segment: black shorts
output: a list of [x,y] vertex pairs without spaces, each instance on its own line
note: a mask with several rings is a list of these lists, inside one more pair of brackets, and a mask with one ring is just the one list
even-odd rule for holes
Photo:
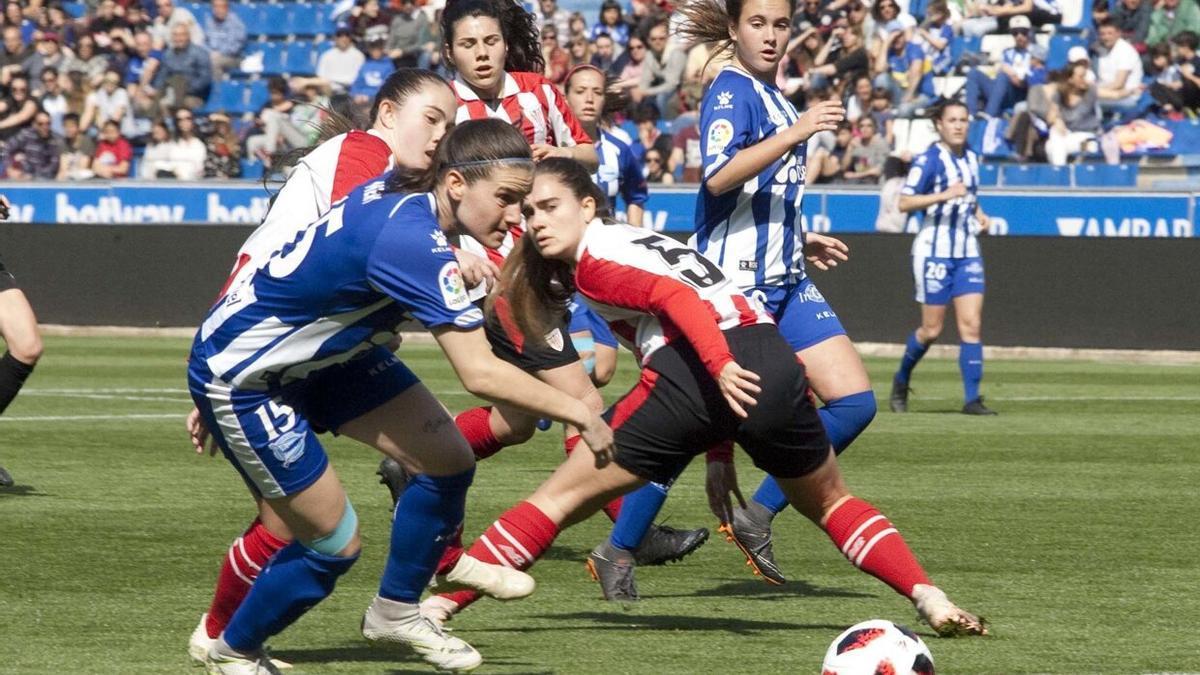
[[6,291],[12,289],[18,288],[18,286],[14,276],[5,267],[2,260],[0,260],[0,292]]
[[493,312],[489,312],[485,321],[485,333],[495,356],[529,373],[561,367],[577,362],[580,358],[567,332],[569,314],[564,314],[547,334],[545,340],[529,340],[513,320],[508,304],[501,298],[497,298]]
[[719,443],[732,440],[741,445],[756,466],[773,476],[791,479],[809,474],[826,461],[831,447],[810,396],[804,368],[774,325],[758,325],[727,330],[725,335],[737,364],[759,375],[762,391],[757,397],[757,405],[747,409],[749,417],[741,420],[732,412],[717,385],[689,344],[672,344],[655,351],[634,388],[604,414],[615,432],[616,463],[638,476],[657,483],[669,483],[694,456]]

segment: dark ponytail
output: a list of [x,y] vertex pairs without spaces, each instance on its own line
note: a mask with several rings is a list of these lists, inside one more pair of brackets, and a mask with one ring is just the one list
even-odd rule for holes
[[489,17],[499,22],[507,53],[504,69],[509,72],[529,72],[542,73],[545,69],[537,26],[533,15],[525,10],[514,0],[447,0],[442,16],[441,25],[444,44],[451,50],[455,35],[454,28],[458,21],[470,17]]
[[[575,291],[572,267],[564,261],[544,258],[538,250],[533,235],[525,235],[509,256],[502,270],[497,293],[505,298],[510,306],[513,318],[526,337],[532,340],[543,341],[544,337],[564,313]],[[563,158],[548,158],[539,162],[535,170],[535,177],[552,176],[566,186],[578,201],[590,196],[595,201],[597,218],[608,218],[607,198],[594,183],[586,169],[575,160]],[[489,309],[492,305],[494,296],[489,301]]]
[[387,177],[386,191],[412,193],[432,191],[440,178],[449,170],[458,170],[469,184],[488,177],[496,167],[506,164],[523,163],[532,168],[532,155],[530,146],[523,134],[510,124],[499,119],[470,120],[457,125],[440,141],[430,167],[423,171],[397,169]]

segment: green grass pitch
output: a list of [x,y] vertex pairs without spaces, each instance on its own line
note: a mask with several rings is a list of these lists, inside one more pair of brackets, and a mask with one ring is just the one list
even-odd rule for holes
[[[1200,670],[1200,488],[1200,367],[1010,361],[989,362],[984,389],[1000,417],[980,419],[955,414],[961,403],[956,363],[930,360],[917,369],[911,415],[880,414],[841,462],[853,491],[877,504],[897,524],[932,576],[958,603],[991,619],[991,638],[942,640],[921,629],[942,673],[1130,673]],[[0,464],[11,470],[19,485],[0,494],[0,673],[191,673],[185,643],[207,602],[225,548],[252,516],[245,490],[225,459],[194,456],[183,433],[186,339],[55,338],[25,391],[0,420]],[[455,630],[485,655],[484,673],[817,673],[829,640],[853,622],[880,617],[915,626],[909,603],[841,558],[822,532],[792,511],[777,519],[776,553],[792,583],[776,589],[752,579],[733,545],[715,539],[679,565],[638,570],[643,601],[632,607],[604,603],[584,570],[583,557],[609,530],[602,515],[564,533],[534,573],[540,588],[532,598],[506,605],[486,600],[452,622]],[[350,441],[332,440],[329,451],[363,522],[364,555],[332,597],[271,643],[277,655],[296,664],[298,672],[423,672],[422,662],[368,646],[358,635],[359,620],[375,589],[387,548],[389,521],[387,495],[373,474],[379,455]],[[481,464],[469,502],[468,540],[534,487],[560,460],[559,432],[553,430]],[[472,406],[434,346],[404,346],[402,356],[453,411]],[[714,526],[704,499],[701,462],[696,462],[675,487],[664,514],[677,527]],[[870,359],[868,365],[882,401],[894,363]],[[611,400],[631,383],[636,371],[627,358],[607,396]],[[741,457],[742,489],[749,494],[761,476]]]

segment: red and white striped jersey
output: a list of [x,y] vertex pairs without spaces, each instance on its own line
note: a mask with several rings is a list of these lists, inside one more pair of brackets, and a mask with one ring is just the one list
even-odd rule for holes
[[758,300],[745,296],[717,267],[696,250],[665,236],[627,225],[606,225],[597,220],[588,226],[579,248],[575,279],[576,287],[591,309],[607,321],[615,333],[635,349],[644,367],[654,351],[676,340],[686,339],[692,346],[715,379],[724,365],[733,359],[722,331],[740,326],[775,323]]
[[252,271],[257,268],[257,262],[263,261],[330,209],[332,204],[346,196],[353,188],[391,169],[394,165],[394,157],[387,143],[372,131],[353,130],[324,141],[300,160],[277,195],[262,223],[243,244],[234,267],[222,293],[230,286],[242,270]]
[[468,120],[494,118],[504,120],[517,127],[525,136],[531,145],[542,144],[564,147],[593,143],[569,108],[564,97],[554,84],[540,74],[528,72],[506,72],[497,105],[493,108],[479,98],[472,88],[458,77],[450,82],[458,102],[456,122],[461,123]]

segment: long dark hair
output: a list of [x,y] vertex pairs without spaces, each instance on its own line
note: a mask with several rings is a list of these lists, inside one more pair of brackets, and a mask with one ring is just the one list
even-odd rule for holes
[[[498,291],[508,302],[517,325],[529,339],[541,341],[554,323],[554,319],[563,315],[574,293],[573,270],[568,263],[543,257],[536,247],[535,238],[531,235],[525,235],[509,256],[502,270]],[[560,181],[579,201],[589,196],[595,201],[597,217],[608,218],[607,198],[593,182],[587,170],[575,160],[564,158],[548,158],[539,162],[535,170],[535,177],[551,176]]]
[[489,176],[498,166],[514,163],[526,163],[532,167],[532,154],[530,146],[524,135],[509,123],[498,119],[492,119],[472,120],[457,125],[440,141],[430,167],[422,171],[399,169],[393,171],[387,178],[385,191],[410,193],[431,191],[443,175],[450,170],[458,170],[469,184]]
[[444,44],[452,51],[455,24],[462,19],[469,17],[489,17],[495,19],[501,27],[502,36],[506,44],[506,56],[504,70],[510,72],[530,72],[541,73],[546,69],[542,55],[539,33],[534,16],[525,10],[513,0],[448,0],[441,16],[441,25]]
[[[711,44],[715,45],[715,49],[711,52],[702,72],[717,55],[734,49],[733,41],[729,36],[729,28],[738,22],[743,6],[743,0],[694,0],[676,9],[683,19],[676,32],[685,38],[685,42]],[[797,0],[787,0],[789,7],[789,16],[795,15]]]

